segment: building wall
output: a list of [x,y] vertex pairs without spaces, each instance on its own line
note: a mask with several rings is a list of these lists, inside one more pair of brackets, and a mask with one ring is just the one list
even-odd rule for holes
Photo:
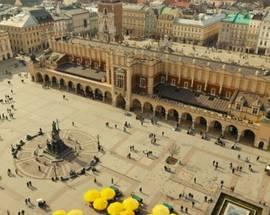
[[98,3],[98,12],[100,13],[104,13],[105,8],[107,11],[107,13],[113,13],[114,15],[114,23],[116,31],[116,37],[121,37],[122,33],[122,2],[118,1],[111,1],[103,0]]
[[[75,58],[82,59],[102,65],[106,73],[106,78],[105,82],[100,82],[89,80],[84,80],[76,78],[76,76],[70,77],[64,74],[48,68],[40,70],[39,66],[31,69],[32,78],[35,79],[42,74],[51,77],[56,76],[58,81],[62,78],[66,81],[71,80],[75,86],[79,82],[85,90],[88,85],[94,90],[99,89],[105,96],[105,92],[109,92],[112,98],[112,104],[117,106],[120,97],[126,102],[125,106],[128,110],[133,107],[133,102],[136,98],[142,106],[147,102],[151,104],[154,110],[159,106],[164,106],[166,118],[170,109],[175,109],[179,113],[190,112],[195,119],[198,115],[205,117],[210,125],[213,121],[217,120],[222,123],[223,133],[229,125],[233,125],[237,127],[239,133],[237,139],[240,139],[245,129],[251,129],[256,135],[256,139],[254,145],[258,146],[259,142],[264,141],[264,149],[268,148],[269,140],[269,134],[261,132],[269,129],[268,125],[259,122],[263,116],[263,112],[260,112],[256,115],[251,115],[250,112],[238,112],[228,108],[234,115],[222,116],[221,114],[203,109],[155,98],[153,91],[155,85],[162,82],[169,84],[173,83],[179,87],[184,87],[186,82],[190,90],[196,90],[200,84],[202,87],[201,91],[210,94],[211,90],[215,88],[216,96],[222,97],[230,91],[229,100],[235,92],[240,91],[258,95],[262,98],[266,98],[270,96],[270,81],[266,79],[253,75],[245,75],[239,72],[230,72],[225,66],[220,69],[215,69],[211,68],[211,62],[202,67],[193,63],[187,63],[180,60],[176,61],[169,53],[166,59],[154,60],[149,58],[147,53],[136,56],[129,55],[125,52],[124,48],[107,45],[103,47],[99,42],[94,42],[89,46],[85,46],[75,43],[69,43],[62,41],[51,41],[51,49],[56,52],[64,53]],[[121,86],[118,86],[119,75],[123,74],[123,82]],[[145,60],[137,61],[138,58]],[[108,46],[112,49],[111,51]]]
[[270,14],[267,14],[264,20],[262,21],[261,26],[259,33],[258,43],[257,44],[257,48],[256,52],[259,54],[265,55],[269,56],[270,54]]
[[12,53],[9,37],[8,33],[3,31],[0,31],[0,61],[8,59],[12,57],[13,56]]
[[43,49],[48,47],[48,38],[50,38],[50,35],[53,31],[53,27],[52,23],[45,23],[47,24],[43,24],[29,27],[19,27],[0,25],[0,30],[4,30],[8,32],[9,34],[11,46],[13,52],[23,52],[29,54],[30,54],[37,51],[43,50]]

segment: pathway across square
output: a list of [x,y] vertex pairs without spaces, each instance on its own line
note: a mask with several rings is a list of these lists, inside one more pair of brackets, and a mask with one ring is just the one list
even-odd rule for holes
[[[127,197],[133,192],[143,198],[149,210],[156,204],[165,202],[173,206],[177,212],[181,215],[180,206],[188,207],[189,213],[193,215],[206,214],[212,204],[204,201],[205,196],[214,200],[220,189],[220,181],[224,180],[224,190],[230,192],[230,187],[235,187],[234,193],[239,197],[244,197],[255,202],[263,201],[270,205],[270,178],[264,171],[265,165],[270,163],[270,153],[249,147],[241,145],[241,151],[230,150],[230,143],[225,147],[221,147],[214,144],[214,140],[208,141],[203,140],[198,136],[187,135],[185,130],[176,133],[169,124],[159,122],[158,125],[152,125],[147,119],[143,126],[135,119],[135,115],[127,116],[126,111],[86,98],[53,89],[46,89],[26,78],[21,78],[18,74],[8,77],[0,74],[0,100],[8,94],[15,99],[14,119],[6,120],[0,120],[0,176],[0,214],[6,214],[8,209],[12,215],[23,209],[28,214],[34,215],[51,214],[38,208],[35,201],[38,197],[46,200],[52,210],[79,208],[84,210],[86,214],[97,214],[83,203],[83,193],[90,188],[99,188],[110,185],[113,177],[114,183]],[[33,134],[38,132],[41,127],[45,133],[50,133],[52,120],[58,120],[61,129],[79,132],[85,135],[85,144],[83,144],[80,162],[73,160],[59,169],[59,174],[68,174],[70,168],[80,168],[84,162],[90,161],[93,155],[97,155],[101,161],[97,168],[99,172],[95,175],[91,172],[67,182],[51,182],[52,170],[47,168],[42,175],[38,170],[38,166],[33,160],[33,152],[36,147],[33,141],[26,144],[17,160],[14,160],[11,154],[11,145],[15,145],[28,134]],[[168,150],[173,143],[180,147],[180,153],[175,156],[180,161],[173,165],[169,165],[164,162],[169,155]],[[193,209],[191,201],[185,198],[179,199],[179,194],[189,194],[193,194],[196,205]],[[105,148],[105,153],[97,152],[96,147],[97,134],[99,135],[100,143]],[[150,133],[156,134],[158,144],[152,145],[148,137]],[[0,104],[0,114],[6,113],[11,104]],[[232,175],[230,163],[235,167],[242,166],[243,170]],[[29,196],[34,204],[32,208],[28,207],[24,201]],[[136,152],[131,152],[132,159],[127,158],[130,146],[134,146]],[[123,133],[123,126],[126,120],[132,126]],[[31,190],[25,185],[30,179],[36,189]],[[247,156],[251,162],[253,173],[248,168],[249,163],[244,162]],[[15,174],[11,177],[6,176],[8,167]],[[153,151],[153,156],[146,157],[146,151]],[[164,171],[164,164],[171,168],[171,172]],[[213,161],[219,162],[219,168],[215,170]],[[23,71],[26,67],[20,67],[18,71]],[[261,156],[259,161],[255,161],[257,156]],[[15,167],[19,171],[17,176],[15,172]],[[105,122],[109,122],[110,126],[106,127]],[[11,71],[15,68],[7,66]],[[142,193],[138,192],[141,186]],[[7,84],[9,79],[12,84]],[[67,99],[63,99],[64,93]],[[95,177],[98,183],[94,183]],[[237,159],[240,153],[241,158]],[[196,183],[193,182],[196,176]],[[24,79],[24,84],[20,80]]]

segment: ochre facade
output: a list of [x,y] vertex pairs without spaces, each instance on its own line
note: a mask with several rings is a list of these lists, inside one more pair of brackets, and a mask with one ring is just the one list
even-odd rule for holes
[[235,65],[223,64],[191,57],[183,56],[179,53],[169,51],[165,49],[159,50],[138,48],[116,43],[105,43],[74,38],[68,41],[50,41],[50,47],[51,51],[46,53],[40,58],[38,63],[29,63],[29,70],[33,81],[40,82],[47,86],[63,89],[97,100],[105,102],[124,109],[133,111],[145,117],[156,118],[167,121],[181,128],[187,128],[199,133],[205,133],[210,136],[220,136],[233,141],[251,145],[265,150],[269,150],[270,126],[269,111],[270,81],[266,77],[259,75],[260,70],[256,68],[248,68]]

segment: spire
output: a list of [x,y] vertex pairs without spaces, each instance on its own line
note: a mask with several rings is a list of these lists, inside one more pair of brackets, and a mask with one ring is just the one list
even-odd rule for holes
[[60,1],[57,2],[56,10],[56,14],[59,15],[61,14],[60,3]]

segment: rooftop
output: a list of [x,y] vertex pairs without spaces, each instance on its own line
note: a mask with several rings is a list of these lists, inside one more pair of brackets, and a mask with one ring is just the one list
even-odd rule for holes
[[21,28],[26,27],[36,26],[38,23],[36,19],[28,13],[26,12],[21,12],[21,13],[15,16],[10,18],[11,19],[1,21],[0,24],[0,25],[5,26],[10,26],[17,27]]
[[221,20],[225,18],[225,15],[223,14],[219,14],[211,16],[204,14],[199,14],[199,18],[197,19],[187,19],[181,18],[175,19],[175,23],[177,24],[188,25],[200,26],[205,27],[221,21]]
[[247,54],[244,60],[240,54],[240,53],[223,50],[208,49],[207,47],[195,46],[187,44],[171,43],[171,52],[161,50],[159,43],[148,40],[140,41],[128,40],[121,44],[115,43],[110,43],[110,44],[99,41],[93,40],[91,41],[76,37],[73,37],[69,42],[82,45],[84,46],[97,47],[116,50],[119,54],[123,53],[124,54],[128,54],[136,56],[138,52],[141,58],[156,60],[157,61],[170,57],[171,60],[177,62],[184,62],[200,66],[207,67],[212,70],[219,71],[236,72],[245,75],[255,75],[261,78],[270,80],[269,74],[270,64],[269,57]]
[[106,77],[106,73],[102,71],[99,71],[88,68],[83,67],[75,64],[67,63],[59,66],[58,67],[56,70],[61,72],[69,74],[78,76],[84,78],[92,80],[99,81],[101,82]]
[[230,14],[222,21],[230,23],[241,24],[248,25],[250,22],[252,18],[250,14],[246,13],[247,14],[237,13],[235,14]]
[[159,85],[155,87],[155,92],[159,97],[172,100],[183,103],[185,104],[203,108],[221,113],[227,113],[229,102],[228,100],[218,98],[213,96],[205,95],[201,93],[195,92],[190,91],[192,90],[182,88],[178,88],[170,85],[160,84]]

